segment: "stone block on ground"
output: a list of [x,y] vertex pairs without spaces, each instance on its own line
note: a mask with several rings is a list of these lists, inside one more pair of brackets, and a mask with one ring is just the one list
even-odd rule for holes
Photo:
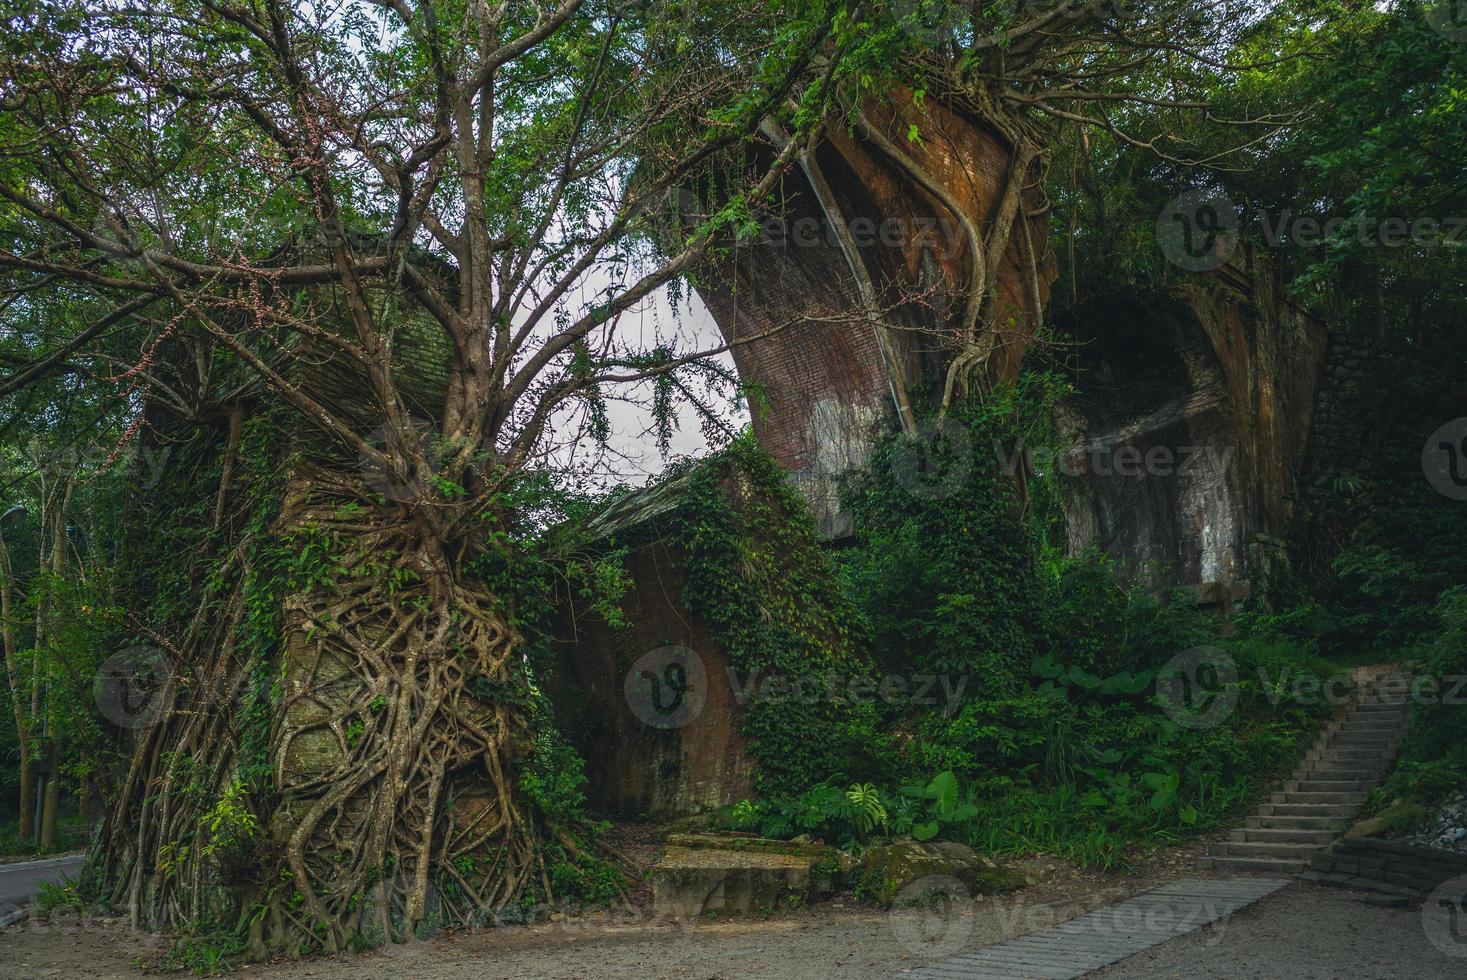
[[706,914],[742,916],[805,905],[813,893],[828,892],[833,886],[832,868],[840,867],[835,849],[801,845],[743,837],[722,838],[718,835],[674,835],[662,859],[651,868],[655,912],[658,917],[691,920]]
[[[864,890],[884,905],[892,904],[904,892],[925,879],[934,882],[934,888],[941,887],[938,883],[957,881],[970,896],[996,894],[1017,890],[1027,883],[1023,875],[973,851],[964,845],[945,841],[920,842],[906,841],[871,848],[864,854],[857,874]],[[916,901],[919,896],[908,896]]]

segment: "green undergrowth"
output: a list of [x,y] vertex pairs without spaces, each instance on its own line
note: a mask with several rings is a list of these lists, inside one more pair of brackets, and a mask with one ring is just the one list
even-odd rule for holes
[[[1047,853],[1089,866],[1123,866],[1148,849],[1194,836],[1225,824],[1291,767],[1332,708],[1307,692],[1337,671],[1310,641],[1271,630],[1236,630],[1182,593],[1158,597],[1126,585],[1120,571],[1098,555],[1063,556],[1060,474],[1034,474],[1022,485],[1002,466],[1021,438],[1030,449],[1050,441],[1050,406],[1066,389],[1050,376],[1028,376],[976,403],[957,407],[922,445],[893,435],[875,451],[868,474],[848,495],[858,541],[838,556],[843,607],[853,616],[851,633],[879,674],[899,676],[910,691],[921,677],[934,677],[938,704],[878,696],[865,705],[858,748],[833,759],[828,742],[811,779],[794,791],[767,792],[722,814],[727,825],[779,837],[806,834],[854,848],[899,837],[951,839],[994,853]],[[1162,670],[1180,654],[1193,649],[1202,663],[1196,700],[1173,705]],[[1232,706],[1201,725],[1193,719],[1218,698]],[[1218,670],[1231,664],[1235,680]]]
[[1394,772],[1373,792],[1367,808],[1376,813],[1398,800],[1424,809],[1435,807],[1451,795],[1467,790],[1467,587],[1457,586],[1443,592],[1432,613],[1440,632],[1432,641],[1418,648],[1414,671],[1415,682],[1422,695],[1413,707],[1411,730],[1403,742]]

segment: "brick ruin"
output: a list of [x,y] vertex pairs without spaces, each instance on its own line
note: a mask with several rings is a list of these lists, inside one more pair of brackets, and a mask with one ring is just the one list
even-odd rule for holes
[[[1247,591],[1250,572],[1266,573],[1294,517],[1293,486],[1304,460],[1320,385],[1328,335],[1324,325],[1283,296],[1278,275],[1267,260],[1244,250],[1216,272],[1148,292],[1118,291],[1066,317],[1056,341],[1069,351],[1078,393],[1060,405],[1058,423],[1074,440],[1064,468],[1074,477],[1065,508],[1072,551],[1095,546],[1123,562],[1132,575],[1158,587],[1195,586],[1205,601],[1229,602]],[[895,417],[894,387],[906,378],[918,404],[935,405],[934,385],[952,354],[945,317],[960,283],[961,242],[922,235],[861,250],[869,270],[889,291],[893,341],[885,346],[870,325],[854,315],[844,320],[820,312],[858,307],[854,282],[831,235],[773,237],[738,251],[699,291],[730,343],[741,379],[757,391],[751,407],[754,433],[803,490],[826,538],[836,542],[850,534],[850,519],[839,507],[840,484],[862,468],[875,438]],[[866,228],[923,227],[951,233],[934,201],[911,182],[902,183],[856,140],[841,137],[820,148],[821,163],[848,219]],[[930,167],[966,173],[973,214],[985,214],[1001,181],[1006,149],[991,132],[947,112],[932,127],[944,136],[922,144]],[[1009,254],[996,284],[1007,310],[992,376],[1012,379],[1035,333],[1033,302],[1024,295],[1017,254]],[[784,225],[815,228],[822,220],[807,182],[796,176],[786,191]],[[808,321],[759,340],[747,340],[802,315]],[[1138,453],[1147,479],[1131,473],[1130,454]],[[1123,473],[1104,463],[1120,451]]]
[[[1056,342],[1073,371],[1076,391],[1055,409],[1071,450],[1048,464],[1064,466],[1066,523],[1072,553],[1094,547],[1119,560],[1129,576],[1157,589],[1188,585],[1203,603],[1229,605],[1270,574],[1296,515],[1296,484],[1309,467],[1316,403],[1328,420],[1340,395],[1325,360],[1334,356],[1325,326],[1286,298],[1271,258],[1243,248],[1217,271],[1152,290],[1120,290],[1059,319]],[[935,406],[945,367],[953,356],[951,317],[963,287],[965,247],[938,202],[850,133],[831,132],[817,152],[817,166],[786,177],[780,214],[755,243],[739,246],[697,287],[733,352],[742,381],[751,387],[753,433],[802,491],[827,542],[847,538],[852,528],[838,501],[842,482],[861,470],[877,437],[895,423],[901,385],[919,406]],[[708,811],[750,795],[751,776],[724,654],[681,599],[681,550],[675,541],[653,540],[629,558],[636,591],[627,599],[631,629],[615,635],[568,613],[560,643],[559,716],[587,759],[592,801],[609,814],[679,816]],[[913,118],[926,138],[909,150],[961,194],[971,216],[987,216],[999,192],[1009,151],[994,133],[946,109],[907,103],[881,121],[892,137]],[[708,664],[708,705],[695,723],[673,730],[650,728],[632,715],[622,686],[634,657],[665,644],[689,646]],[[1025,291],[1019,250],[1011,249],[994,280],[1001,316],[991,378],[1013,379],[1034,336],[1054,266],[1045,260],[1039,297]],[[826,182],[848,224],[867,235],[859,255],[882,292],[884,331],[862,314],[858,285],[811,180]],[[674,487],[637,519],[655,522],[656,506],[673,506]]]
[[[781,208],[755,242],[731,249],[729,257],[700,281],[697,289],[731,348],[742,381],[757,388],[750,405],[754,432],[762,446],[782,463],[803,491],[825,535],[836,540],[850,533],[849,516],[841,512],[837,493],[842,479],[860,468],[899,398],[934,398],[955,348],[954,323],[962,309],[971,250],[950,209],[874,149],[871,141],[833,125],[814,153],[814,166],[790,172],[781,188]],[[868,106],[869,123],[937,179],[977,227],[986,227],[1008,180],[1009,148],[993,131],[932,98],[914,102],[909,93],[899,93],[893,103]],[[1036,329],[1035,299],[1026,290],[1022,249],[1013,244],[991,275],[997,339],[990,367],[994,378],[1014,378]],[[839,219],[851,230],[862,264],[879,294],[882,327],[864,315],[862,296],[832,224]],[[1054,262],[1039,258],[1039,303],[1046,302]],[[1048,240],[1047,226],[1036,212],[1023,221],[1036,242]],[[1024,189],[1021,207],[1037,212],[1042,203],[1035,188]],[[814,182],[826,184],[835,207],[823,205]]]
[[1066,495],[1067,528],[1072,552],[1094,546],[1123,561],[1130,573],[1154,587],[1195,586],[1203,601],[1226,604],[1243,595],[1283,557],[1283,541],[1296,517],[1295,486],[1304,468],[1327,348],[1327,328],[1283,296],[1278,275],[1268,258],[1245,250],[1210,276],[1150,292],[1123,292],[1076,312],[1060,325],[1062,341],[1072,343],[1078,391],[1058,406],[1060,427],[1073,441],[1064,471],[1076,477]]
[[[1073,312],[1057,325],[1079,391],[1059,408],[1060,429],[1072,434],[1066,513],[1072,550],[1096,546],[1124,563],[1130,574],[1157,587],[1194,586],[1206,601],[1231,602],[1271,566],[1294,517],[1294,481],[1304,467],[1316,397],[1332,397],[1320,389],[1328,335],[1323,325],[1284,297],[1276,269],[1262,256],[1243,249],[1217,271],[1148,292],[1120,291]],[[877,436],[897,417],[900,391],[920,408],[936,405],[945,369],[955,355],[954,316],[963,294],[969,251],[949,208],[890,162],[860,133],[833,127],[815,154],[815,167],[792,171],[782,189],[780,210],[756,241],[738,246],[697,285],[749,387],[754,434],[804,492],[825,538],[839,542],[852,528],[838,501],[842,482],[861,469]],[[992,129],[933,99],[868,109],[868,119],[944,184],[976,224],[990,222],[1006,178],[1010,148]],[[1033,339],[1056,267],[1049,256],[1038,261],[1038,296],[1025,289],[1025,258],[1016,236],[993,276],[998,337],[990,370],[993,380],[1014,378]],[[857,279],[830,224],[832,212],[862,237],[858,253],[865,272],[880,287],[883,330],[863,314]],[[1026,232],[1047,240],[1047,229],[1036,212]],[[1146,479],[1130,474],[1131,453],[1139,453]],[[836,208],[823,204],[815,183],[823,183]],[[1104,464],[1119,451],[1123,472]]]

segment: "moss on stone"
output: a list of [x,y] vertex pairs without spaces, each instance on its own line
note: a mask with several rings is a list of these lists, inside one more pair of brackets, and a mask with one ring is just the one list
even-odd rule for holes
[[1022,875],[974,852],[971,848],[952,842],[927,842],[905,841],[871,848],[862,857],[858,877],[860,890],[887,906],[898,900],[904,889],[917,885],[924,880],[958,882],[969,896],[1007,893],[1022,887],[1027,883]]

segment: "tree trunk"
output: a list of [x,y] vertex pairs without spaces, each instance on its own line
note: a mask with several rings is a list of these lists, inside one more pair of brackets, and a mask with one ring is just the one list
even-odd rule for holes
[[[503,604],[462,571],[462,551],[453,552],[409,506],[365,502],[329,474],[316,473],[293,482],[277,526],[287,560],[281,651],[265,673],[277,679],[266,720],[250,721],[250,694],[195,710],[185,701],[204,692],[249,690],[252,667],[231,640],[247,597],[237,589],[219,623],[204,632],[172,712],[139,739],[132,766],[106,827],[104,888],[140,927],[165,928],[231,912],[249,926],[254,953],[336,949],[409,939],[431,927],[484,922],[533,887],[551,898],[531,819],[517,800],[513,762],[525,749],[529,687]],[[265,768],[272,774],[251,785],[242,809],[259,822],[252,832],[235,816],[213,825],[233,782]],[[209,794],[185,793],[186,772],[214,774]],[[265,758],[251,759],[243,743],[260,723]],[[230,892],[233,909],[220,908],[221,890]]]
[[19,837],[24,840],[33,839],[35,831],[33,818],[34,810],[35,777],[29,742],[29,728],[21,688],[13,616],[13,577],[7,548],[0,528],[0,597],[0,635],[3,639],[3,648],[7,679],[19,746],[20,761],[19,784]]
[[34,818],[35,800],[35,779],[34,768],[23,740],[19,780],[19,822],[18,835],[21,840],[34,840],[35,834]]
[[56,848],[59,799],[59,781],[53,772],[48,772],[45,782],[39,848],[43,852],[48,852]]

